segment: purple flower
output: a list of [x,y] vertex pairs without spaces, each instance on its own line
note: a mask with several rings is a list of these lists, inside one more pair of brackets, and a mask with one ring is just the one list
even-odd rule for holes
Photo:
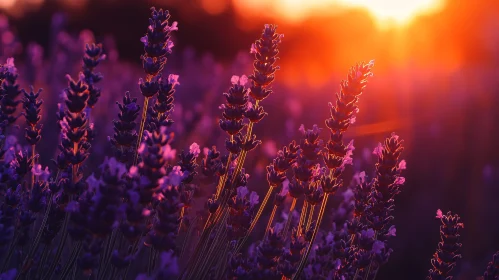
[[259,197],[257,193],[253,191],[252,191],[249,198],[249,202],[251,207],[252,207],[259,203]]
[[176,149],[172,149],[170,145],[169,144],[165,145],[165,146],[163,150],[163,155],[162,153],[163,158],[167,161],[172,160],[176,158]]
[[120,178],[127,172],[127,168],[126,168],[125,164],[122,163],[117,161],[115,157],[110,158],[106,157],[103,164],[101,166],[102,169],[108,169],[110,175]]
[[257,52],[256,46],[255,43],[252,43],[250,50],[250,54],[256,54]]
[[100,185],[101,181],[95,178],[94,174],[91,174],[86,180],[87,185],[88,183],[88,191],[93,192],[98,190]]
[[31,168],[31,172],[32,172],[34,176],[39,176],[42,181],[46,181],[50,175],[50,173],[47,166],[45,169],[42,169],[42,165],[40,164],[36,164]]
[[373,154],[378,156],[379,157],[383,156],[382,155],[383,149],[383,147],[381,143],[378,143],[378,146],[373,150]]
[[385,243],[381,241],[378,240],[374,241],[374,242],[372,246],[372,252],[376,254],[381,254],[382,251],[385,247]]
[[245,86],[246,85],[248,81],[248,77],[244,75],[241,76],[233,75],[231,79],[231,82],[234,86],[235,85]]
[[246,186],[241,186],[237,188],[237,198],[242,200],[243,199],[244,199],[249,192],[249,191]]
[[193,142],[195,143],[191,144],[189,149],[190,153],[194,155],[196,157],[198,157],[200,153],[200,147],[197,143]]
[[168,83],[172,85],[172,87],[177,86],[175,85],[180,85],[179,81],[178,83],[179,75],[170,74],[168,77]]
[[16,75],[17,73],[17,68],[15,66],[14,62],[14,58],[10,57],[12,58],[7,58],[6,62],[3,66],[5,69],[5,71],[13,75]]
[[184,174],[181,170],[181,167],[179,166],[174,166],[173,169],[168,176],[168,183],[174,186],[178,186],[182,180]]
[[178,23],[179,22],[175,21],[170,25],[172,26],[167,27],[168,29],[168,31],[178,31]]
[[398,166],[398,169],[401,170],[405,170],[406,168],[406,162],[405,160],[401,160]]
[[443,213],[441,209],[438,209],[436,212],[436,218],[441,219],[443,218]]
[[393,225],[389,228],[388,233],[388,235],[391,236],[396,236],[396,229],[395,225]]
[[396,178],[394,182],[395,185],[403,185],[405,182],[405,178],[400,176]]

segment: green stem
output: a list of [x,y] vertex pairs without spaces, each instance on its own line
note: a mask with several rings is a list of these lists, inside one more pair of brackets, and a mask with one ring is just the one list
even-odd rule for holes
[[265,197],[260,206],[257,213],[253,219],[248,230],[247,231],[244,237],[237,248],[236,247],[235,253],[237,254],[247,240],[255,226],[259,219],[270,197],[274,187],[270,186]]
[[302,258],[296,273],[294,274],[292,279],[295,280],[299,279],[299,277],[302,271],[307,260],[314,242],[319,228],[321,224],[323,216],[324,216],[325,208],[327,204],[329,195],[329,193],[325,193],[318,216],[317,220],[317,224],[314,229],[311,240],[310,241],[308,245],[305,253]]
[[197,217],[194,217],[193,221],[191,222],[187,231],[187,233],[182,243],[181,250],[179,255],[179,259],[182,259],[184,253],[186,249],[187,244],[191,236],[194,229],[194,225],[197,221]]
[[274,205],[271,215],[270,215],[264,235],[263,240],[264,242],[267,239],[268,235],[268,233],[273,222],[274,217],[278,207],[277,205]]
[[[132,247],[132,249],[131,254],[135,254],[135,250],[136,251],[141,238],[139,237],[134,243]],[[131,267],[131,263],[129,263],[125,270],[124,276],[123,279],[126,279],[130,268]]]
[[36,275],[36,279],[40,279],[42,270],[46,261],[48,254],[49,256],[50,246],[46,245],[45,245],[41,255],[40,260],[37,271]]
[[298,226],[298,231],[301,231],[303,225],[306,225],[306,221],[308,206],[308,202],[306,201],[305,200],[300,214],[300,218]]
[[[369,264],[367,272],[364,276],[363,278],[364,280],[368,280],[369,278],[369,277],[373,263],[373,258],[371,258],[370,264]],[[374,240],[378,240],[377,239],[378,232],[376,231],[375,231]]]
[[138,151],[141,144],[144,130],[145,123],[147,116],[147,111],[148,107],[149,97],[145,97],[143,106],[142,117],[139,131],[135,153],[133,165],[135,165],[137,164],[138,156]]
[[307,221],[305,231],[310,227],[313,220],[313,216],[315,208],[315,205],[311,205],[309,215],[307,219]]
[[38,232],[32,245],[26,257],[23,262],[23,270],[19,273],[19,277],[22,274],[26,273],[30,266],[32,261],[31,257],[32,258],[34,254],[37,250],[48,218],[51,208],[53,200],[53,194],[50,194],[49,199],[48,205],[47,205],[43,219],[38,231]]
[[0,269],[0,273],[4,271],[8,266],[10,264],[10,260],[12,256],[15,247],[15,243],[17,242],[19,236],[16,233],[9,247],[9,249],[6,257],[3,263],[1,268]]
[[[58,263],[62,253],[67,237],[68,233],[67,229],[69,222],[70,216],[70,212],[66,212],[65,217],[63,224],[62,233],[63,234],[59,243],[58,246],[55,258],[53,259],[50,267],[48,271],[45,275],[43,279],[47,280],[51,278],[57,264]],[[69,199],[70,202],[72,199],[72,194]]]
[[[35,180],[35,176],[33,172],[31,172],[31,182],[30,191],[33,190]],[[36,163],[35,158],[35,145],[32,145],[32,159],[33,167]]]
[[287,236],[287,233],[289,229],[292,220],[292,216],[295,206],[296,206],[297,198],[293,198],[292,203],[290,207],[288,217],[284,228],[282,232],[282,236]]
[[153,247],[151,245],[150,250],[148,263],[147,270],[147,276],[151,277],[151,272],[153,268],[153,260],[155,253],[155,251]]
[[72,252],[68,261],[62,270],[61,276],[60,276],[59,280],[64,280],[71,270],[72,267],[73,269],[74,263],[83,245],[81,241],[78,241]]
[[108,267],[111,261],[111,258],[109,254],[112,254],[113,249],[115,245],[117,236],[118,234],[118,228],[115,228],[112,233],[111,235],[111,239],[107,245],[104,257],[105,261],[106,259],[104,267],[103,265],[101,270],[100,266],[98,272],[97,277],[98,275],[97,279],[101,279],[99,278],[102,272],[104,273],[103,275],[104,277],[107,271],[108,271]]

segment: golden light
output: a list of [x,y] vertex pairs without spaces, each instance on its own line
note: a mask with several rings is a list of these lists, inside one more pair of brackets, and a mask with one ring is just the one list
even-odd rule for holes
[[365,9],[376,18],[377,22],[380,26],[393,25],[399,25],[407,23],[413,18],[418,15],[437,11],[443,7],[444,0],[254,0],[250,1],[244,0],[233,0],[234,5],[241,15],[246,16],[250,16],[256,13],[260,15],[283,18],[293,22],[300,22],[304,20],[308,17],[330,15],[344,12],[350,9]]
[[390,23],[403,24],[408,22],[417,15],[429,13],[438,11],[443,5],[443,0],[405,0],[407,1],[399,0],[340,0],[345,5],[355,7],[365,8],[378,19],[379,23],[384,24]]
[[16,2],[16,0],[4,0],[0,1],[0,9],[8,9],[12,7],[13,7]]

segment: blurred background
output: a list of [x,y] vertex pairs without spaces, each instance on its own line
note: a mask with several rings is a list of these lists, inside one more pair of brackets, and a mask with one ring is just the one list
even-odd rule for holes
[[499,148],[499,109],[499,1],[405,0],[150,0],[0,0],[0,60],[13,56],[20,73],[22,87],[44,88],[44,140],[40,143],[43,164],[48,166],[56,150],[57,129],[55,114],[65,83],[64,74],[76,75],[81,67],[81,55],[85,42],[102,42],[109,58],[100,69],[106,78],[101,84],[103,94],[92,115],[98,134],[91,161],[99,165],[109,148],[106,135],[112,135],[112,119],[116,117],[116,103],[127,90],[140,99],[137,80],[143,76],[139,58],[143,51],[139,39],[145,33],[150,5],[170,10],[173,20],[179,22],[179,30],[174,37],[175,48],[164,71],[180,75],[174,119],[177,136],[174,146],[178,150],[185,149],[194,141],[206,146],[216,145],[222,150],[224,137],[217,125],[218,107],[223,101],[222,94],[230,85],[231,75],[251,74],[250,44],[260,35],[264,23],[275,23],[284,35],[274,93],[262,104],[270,115],[256,127],[256,135],[265,142],[252,155],[247,168],[253,176],[249,186],[264,195],[264,168],[282,146],[299,137],[298,128],[302,123],[309,127],[316,123],[323,127],[328,114],[328,101],[334,101],[341,79],[345,78],[349,67],[360,61],[375,60],[374,76],[360,101],[360,113],[347,138],[355,139],[354,166],[351,173],[366,170],[371,176],[374,168],[372,149],[394,130],[405,140],[406,150],[404,156],[408,163],[405,186],[396,203],[395,220],[398,235],[391,243],[395,251],[389,262],[378,274],[378,279],[423,279],[431,265],[429,261],[439,240],[439,222],[434,217],[437,209],[454,211],[462,216],[465,226],[462,236],[463,258],[456,271],[457,279],[473,279],[481,274],[494,251],[499,250]]

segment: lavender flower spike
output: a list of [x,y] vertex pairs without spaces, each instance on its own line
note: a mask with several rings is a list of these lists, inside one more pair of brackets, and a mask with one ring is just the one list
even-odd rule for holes
[[439,208],[436,218],[440,219],[442,223],[440,230],[441,242],[438,243],[438,247],[431,261],[433,268],[429,270],[428,280],[452,280],[451,272],[456,265],[456,261],[461,258],[459,251],[462,245],[459,241],[460,234],[459,233],[464,226],[464,224],[460,221],[461,219],[457,214],[453,214],[449,211],[445,216]]

